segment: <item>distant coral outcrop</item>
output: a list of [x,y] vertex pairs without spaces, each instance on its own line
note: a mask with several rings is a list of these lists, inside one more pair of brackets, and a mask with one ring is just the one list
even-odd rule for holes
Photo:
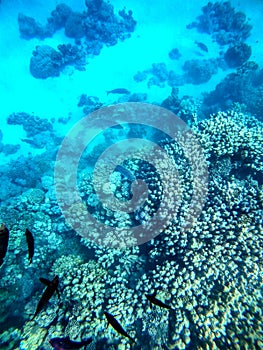
[[87,0],[85,3],[87,8],[84,12],[75,12],[67,5],[63,3],[57,5],[56,9],[51,12],[51,16],[47,19],[47,23],[43,25],[33,18],[19,12],[18,19],[19,29],[21,37],[28,40],[33,38],[37,38],[42,40],[48,37],[52,37],[57,30],[64,28],[65,37],[75,39],[75,45],[67,44],[62,44],[57,47],[58,51],[47,45],[40,45],[34,50],[30,65],[30,72],[35,78],[44,79],[50,77],[57,77],[65,66],[71,64],[77,69],[83,70],[86,63],[86,56],[92,57],[99,54],[104,45],[110,46],[116,44],[119,40],[123,40],[129,37],[134,30],[136,23],[132,15],[132,11],[120,10],[116,16],[113,6],[109,3],[102,0],[92,1]]

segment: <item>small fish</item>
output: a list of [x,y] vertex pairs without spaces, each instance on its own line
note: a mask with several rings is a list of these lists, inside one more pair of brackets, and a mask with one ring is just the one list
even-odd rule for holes
[[21,139],[22,142],[25,142],[31,145],[34,145],[34,140],[28,139]]
[[32,262],[33,257],[34,253],[34,238],[31,232],[27,229],[26,228],[26,233],[25,231],[26,237],[28,248],[28,254],[29,264],[33,263]]
[[36,316],[43,308],[48,302],[55,292],[56,291],[59,297],[58,287],[59,281],[59,277],[56,275],[52,281],[48,280],[49,279],[41,278],[39,279],[40,281],[41,282],[47,286],[37,306],[36,312],[35,313],[32,319],[33,320]]
[[152,294],[146,294],[146,298],[150,301],[150,303],[166,309],[170,309],[172,308],[168,305],[164,303],[160,300],[156,298],[156,291]]
[[127,334],[127,333],[122,327],[118,321],[117,321],[113,315],[105,311],[104,314],[106,316],[108,323],[109,324],[120,334],[126,337],[132,341],[134,344],[135,342],[135,340]]
[[208,48],[204,43],[195,41],[195,44],[203,51],[208,52]]
[[124,88],[118,88],[111,90],[107,91],[107,95],[112,94],[130,94],[130,91]]
[[85,340],[83,340],[79,342],[73,341],[67,336],[68,337],[62,338],[57,337],[49,340],[50,345],[56,350],[80,349],[81,348],[88,345],[92,342],[92,338],[89,338]]
[[9,231],[7,227],[6,227],[4,223],[2,223],[0,227],[0,266],[3,264],[5,256],[6,256],[8,246],[9,238]]
[[126,168],[121,165],[117,165],[114,170],[119,172],[125,177],[132,182],[136,180],[136,178],[132,172]]
[[[113,123],[114,122],[106,119],[100,118],[100,123],[98,124],[103,125],[103,122],[106,127],[109,123],[109,125]],[[116,124],[110,126],[110,128],[121,130],[123,130],[124,129],[122,125],[116,122]]]
[[44,140],[40,138],[34,138],[33,140],[29,139],[21,139],[22,142],[25,142],[34,148],[38,148],[40,149],[45,147],[46,145],[46,140]]

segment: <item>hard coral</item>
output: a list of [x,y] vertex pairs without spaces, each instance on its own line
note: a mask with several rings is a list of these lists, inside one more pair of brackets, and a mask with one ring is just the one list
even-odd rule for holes
[[231,46],[226,52],[224,56],[224,58],[230,68],[235,68],[240,66],[246,62],[250,58],[251,54],[252,51],[250,46],[245,43],[241,42],[238,42]]
[[43,79],[50,77],[58,77],[63,66],[62,54],[51,47],[47,45],[43,45],[41,46],[37,46],[31,58],[30,63],[30,71],[32,75],[36,78]]
[[203,109],[206,114],[220,110],[229,109],[233,104],[237,102],[246,106],[246,110],[255,115],[262,121],[263,109],[263,97],[262,99],[263,85],[262,72],[258,69],[258,65],[254,62],[249,61],[239,67],[235,73],[229,73],[216,87],[216,89],[207,94],[204,99]]
[[247,23],[246,16],[243,12],[236,12],[229,1],[224,2],[216,2],[214,3],[210,2],[205,6],[202,9],[203,14],[197,17],[197,21],[189,25],[188,24],[188,28],[196,27],[200,32],[204,32],[212,35],[219,44],[224,45],[237,42],[235,41],[242,41],[249,37],[252,26]]
[[53,36],[52,35],[54,31],[53,31],[37,22],[35,19],[25,15],[21,13],[18,14],[18,19],[19,29],[21,36],[25,39],[38,38],[42,39],[49,36]]
[[194,60],[189,60],[185,62],[183,68],[186,73],[185,73],[184,77],[187,83],[196,84],[201,84],[206,82],[210,80],[213,74],[217,73],[217,61],[212,59],[208,60],[204,60],[192,59]]
[[84,22],[84,18],[85,18],[83,14],[76,12],[72,12],[68,17],[65,23],[65,35],[71,38],[73,38],[77,39],[82,38],[85,34]]

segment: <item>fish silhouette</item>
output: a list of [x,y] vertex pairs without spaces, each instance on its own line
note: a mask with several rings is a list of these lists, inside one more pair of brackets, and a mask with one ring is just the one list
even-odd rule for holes
[[207,52],[208,52],[208,48],[204,43],[195,41],[195,43],[202,51]]
[[106,316],[108,323],[109,324],[120,334],[129,339],[134,343],[135,343],[135,340],[131,337],[128,334],[123,328],[119,322],[116,319],[113,315],[105,311],[104,314]]
[[43,308],[48,302],[56,291],[59,297],[58,287],[59,281],[59,277],[56,275],[52,281],[48,280],[49,279],[41,278],[39,279],[42,283],[46,285],[47,287],[44,292],[37,306],[37,308],[34,315],[32,319],[33,320],[36,316]]
[[156,293],[157,295],[156,291],[152,294],[146,294],[146,298],[150,301],[150,303],[166,309],[170,309],[172,308],[168,305],[164,303],[160,300],[156,298]]
[[112,94],[130,94],[130,91],[124,88],[118,88],[111,90],[107,91],[107,95]]
[[28,254],[29,264],[33,263],[32,262],[33,257],[34,253],[34,238],[31,232],[30,232],[27,228],[25,233],[28,247]]
[[6,227],[4,223],[2,223],[0,227],[0,266],[3,264],[4,260],[5,257],[7,252],[9,239],[9,231],[7,227]]

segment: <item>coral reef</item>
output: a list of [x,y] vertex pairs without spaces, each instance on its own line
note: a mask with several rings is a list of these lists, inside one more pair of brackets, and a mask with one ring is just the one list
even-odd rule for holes
[[47,175],[51,173],[52,175],[52,163],[55,157],[56,148],[50,148],[48,151],[44,152],[40,155],[35,156],[29,155],[27,157],[23,156],[20,156],[16,159],[11,161],[5,165],[2,165],[0,171],[1,179],[0,188],[0,192],[1,200],[4,201],[8,200],[24,192],[28,189],[37,188],[41,187],[41,178],[43,174]]
[[[128,338],[123,338],[107,325],[103,314],[105,310],[115,315],[131,337],[135,338],[137,346],[144,349],[163,348],[171,349],[208,348],[229,348],[242,349],[246,347],[255,350],[261,347],[262,273],[263,230],[262,223],[263,188],[262,123],[250,116],[231,111],[212,116],[206,120],[192,122],[192,127],[205,152],[210,172],[207,199],[201,214],[190,229],[185,230],[183,217],[188,213],[193,181],[188,163],[176,142],[164,139],[158,143],[175,159],[182,182],[182,206],[168,227],[158,236],[141,246],[122,250],[101,248],[85,237],[80,241],[66,225],[58,207],[52,188],[52,177],[42,176],[42,190],[31,190],[21,195],[20,199],[10,203],[8,208],[1,207],[1,220],[9,221],[10,235],[10,247],[2,273],[1,284],[14,297],[7,302],[25,302],[25,310],[20,310],[22,319],[20,329],[8,323],[0,338],[0,345],[14,344],[22,349],[48,349],[48,339],[55,336],[68,335],[75,340],[91,336],[96,347],[102,349],[114,348],[131,349],[132,345]],[[88,206],[102,221],[113,220],[120,228],[120,235],[108,239],[125,240],[125,228],[131,217],[103,210],[100,203],[94,196],[90,176],[88,171],[80,183],[80,190]],[[42,273],[59,274],[61,299],[54,297],[33,322],[29,320],[41,295],[41,289],[34,276],[37,267]],[[130,160],[123,165],[137,176],[144,176],[152,193],[160,191],[160,181],[155,171],[147,163]],[[130,198],[129,179],[115,169],[107,185],[118,198]],[[25,227],[30,227],[35,236],[37,249],[32,267],[22,267],[27,261],[22,234]],[[135,216],[141,222],[151,215],[154,206],[158,207],[158,198],[149,196],[147,202]],[[157,306],[151,307],[145,295],[155,291],[159,299],[171,306],[171,310],[162,309]],[[172,96],[179,106],[187,100],[179,100],[175,90]],[[14,288],[19,288],[22,292],[19,300]],[[14,254],[18,263],[14,265]],[[5,298],[2,306],[7,307]],[[201,181],[199,188],[205,186]]]
[[85,29],[83,24],[84,18],[85,18],[83,14],[76,12],[72,12],[67,19],[65,25],[65,35],[70,38],[80,39],[80,38],[84,37],[85,33]]
[[35,51],[33,51],[33,55],[30,60],[30,72],[35,78],[44,79],[51,77],[55,77],[59,76],[61,69],[62,71],[63,63],[62,58],[62,54],[51,47],[47,45],[42,45],[36,47]]
[[62,45],[58,45],[58,49],[62,55],[63,56],[62,61],[63,59],[63,67],[69,65],[74,65],[75,68],[79,70],[84,70],[85,68],[84,67],[86,63],[85,53],[84,52],[79,46],[75,45],[67,44],[68,45],[63,44]]
[[84,106],[83,110],[84,114],[88,114],[102,107],[103,105],[103,103],[99,101],[98,97],[94,96],[87,96],[86,94],[82,94],[80,97],[78,104],[79,107],[83,107]]
[[27,137],[33,137],[42,132],[50,131],[54,130],[52,125],[47,119],[41,118],[37,116],[28,114],[23,112],[19,113],[13,113],[7,117],[7,123],[11,125],[22,125]]
[[250,46],[244,43],[240,42],[229,47],[224,56],[224,58],[227,64],[230,68],[235,68],[240,66],[246,62],[250,58],[251,54],[252,51]]
[[170,110],[184,120],[187,124],[191,126],[195,121],[196,123],[197,116],[197,114],[201,120],[203,116],[202,113],[202,104],[201,100],[195,99],[189,96],[184,96],[180,99],[178,95],[179,93],[179,89],[177,88],[172,88],[171,94],[161,103],[161,106]]
[[2,142],[3,138],[3,133],[1,129],[0,132],[0,153],[2,152],[6,155],[14,154],[15,153],[19,150],[20,146],[21,145],[15,145],[7,143],[8,144],[6,144]]
[[148,78],[147,87],[156,86],[163,87],[167,84],[172,87],[179,86],[189,83],[199,85],[197,84],[202,84],[210,80],[213,75],[217,73],[218,68],[221,64],[220,59],[209,59],[205,60],[197,59],[193,59],[191,60],[186,60],[183,65],[182,69],[186,72],[180,75],[173,71],[168,69],[165,63],[153,63],[151,69],[146,70],[142,71],[138,71],[134,76],[134,80],[137,82],[141,82],[147,80]]
[[177,74],[173,71],[172,70],[168,70],[166,64],[162,62],[160,63],[154,63],[152,64],[152,68],[142,71],[138,71],[134,76],[134,80],[137,82],[141,82],[145,80],[150,76],[147,83],[148,89],[152,86],[158,86],[162,88],[166,85],[166,83],[170,86],[179,86],[184,84],[184,77],[181,75]]
[[[202,349],[244,349],[257,350],[263,348],[262,336],[263,230],[262,216],[263,200],[263,70],[249,60],[252,48],[243,42],[250,34],[251,27],[243,13],[235,11],[229,2],[210,2],[202,8],[203,13],[189,27],[209,34],[221,45],[228,45],[221,54],[221,59],[187,60],[183,66],[184,74],[179,75],[164,63],[154,63],[151,68],[137,73],[134,78],[138,82],[147,81],[148,86],[172,87],[171,94],[160,104],[175,113],[190,125],[202,147],[209,170],[209,178],[203,170],[200,155],[194,148],[197,166],[192,165],[180,143],[185,141],[183,134],[178,142],[163,134],[141,125],[117,124],[102,134],[103,142],[95,143],[81,155],[77,187],[83,203],[96,221],[112,228],[111,232],[85,221],[86,237],[80,237],[65,220],[55,196],[53,167],[60,138],[54,133],[52,121],[24,113],[12,113],[7,120],[8,124],[22,126],[27,138],[21,140],[36,148],[47,148],[39,156],[22,156],[0,168],[0,225],[3,221],[10,232],[9,246],[0,273],[0,321],[2,325],[0,340],[0,349],[49,350],[49,338],[65,336],[77,341],[91,336],[93,341],[88,349],[169,349],[173,350]],[[65,4],[58,4],[44,25],[33,18],[18,14],[20,35],[25,39],[37,38],[43,40],[61,29],[73,44],[61,44],[55,49],[46,45],[37,46],[31,59],[30,69],[33,76],[39,79],[58,76],[67,65],[72,65],[78,70],[84,69],[87,57],[99,54],[103,46],[110,46],[129,37],[136,24],[131,11],[121,10],[117,16],[111,3],[101,0],[85,0],[85,11],[76,12]],[[153,140],[169,157],[168,161],[159,150],[151,159],[157,167],[143,158],[147,148],[135,151],[133,160],[129,158],[116,166],[106,182],[101,172],[97,180],[107,194],[112,194],[122,204],[132,199],[135,178],[145,181],[148,187],[147,196],[134,211],[116,211],[101,202],[95,191],[92,167],[105,148],[125,136]],[[171,220],[156,237],[139,246],[128,230],[137,225],[146,225],[162,205],[165,209],[163,214]],[[187,96],[179,97],[179,86],[186,84],[202,84],[208,81],[219,68],[238,68],[222,80],[212,92],[205,94],[203,101]],[[43,310],[31,320],[44,289],[38,277],[51,278],[59,275],[60,298],[54,295]],[[105,105],[98,97],[81,94],[78,105],[87,114]],[[104,311],[111,312],[135,341],[135,345],[108,326]],[[83,220],[82,212],[70,194],[64,200],[77,227]],[[34,234],[35,252],[32,264],[28,263],[25,232],[27,228]],[[200,194],[207,185],[206,198],[203,206],[199,203],[201,214],[197,218],[191,205],[194,195],[200,200]],[[135,101],[147,101],[146,93],[131,93],[119,97],[116,102]],[[8,155],[17,150],[17,145],[2,144],[3,134],[0,129],[0,150]],[[151,304],[145,294],[154,294],[171,309]],[[158,167],[162,169],[169,185],[169,193],[165,193]],[[168,55],[172,61],[180,58],[179,49],[172,49]],[[107,248],[94,242],[119,246],[124,249]],[[189,217],[193,218],[191,227],[185,226]],[[173,165],[177,173],[167,176]],[[143,193],[143,187],[138,181],[138,193]],[[68,119],[63,116],[59,121],[65,124]],[[107,124],[107,119],[101,119],[99,125]],[[104,168],[110,168],[111,158]],[[194,170],[201,176],[194,177]]]
[[218,64],[216,59],[204,60],[195,59],[191,60],[186,60],[183,66],[183,70],[187,73],[184,74],[184,79],[186,83],[196,84],[196,85],[204,83],[210,80],[213,74],[217,73]]
[[178,49],[179,48],[175,48],[173,49],[169,52],[169,56],[171,58],[169,59],[176,60],[180,59],[181,55]]
[[22,138],[21,141],[26,143],[30,145],[34,148],[43,148],[50,149],[57,146],[57,145],[61,137],[56,136],[53,129],[53,124],[46,119],[33,115],[23,112],[13,113],[7,117],[7,123],[11,125],[21,125],[26,133],[26,138]]
[[245,14],[241,12],[235,12],[235,9],[231,5],[230,1],[223,2],[216,2],[214,3],[210,2],[202,8],[203,14],[197,17],[197,21],[192,23],[186,27],[190,28],[197,28],[199,32],[204,32],[210,34],[220,45],[235,44],[236,42],[243,41],[249,37],[252,26],[248,22]]
[[39,23],[33,18],[25,15],[19,12],[18,17],[18,21],[19,29],[21,37],[25,39],[29,39],[36,38],[43,39],[47,37],[52,36],[53,32],[48,30],[49,28],[43,26]]
[[53,28],[52,30],[53,32],[62,28],[65,27],[67,21],[69,17],[72,13],[72,9],[67,5],[63,3],[56,5],[56,9],[51,12],[51,18],[50,16],[47,20],[47,26]]
[[51,36],[58,30],[65,26],[66,23],[72,12],[71,8],[65,4],[62,3],[57,5],[55,10],[52,11],[51,16],[47,20],[47,24],[43,25],[39,23],[33,18],[25,15],[21,13],[18,14],[18,21],[19,29],[21,37],[28,40],[34,38],[44,39]]
[[35,19],[20,13],[18,16],[19,29],[22,38],[27,39],[37,38],[44,39],[51,36],[59,29],[64,28],[66,37],[75,39],[75,45],[67,44],[58,45],[59,52],[47,45],[37,46],[30,61],[30,72],[36,78],[45,79],[49,77],[57,77],[65,66],[71,64],[77,69],[83,70],[86,63],[86,56],[92,57],[99,54],[103,45],[115,45],[119,40],[123,40],[129,37],[134,30],[136,23],[132,16],[132,11],[120,10],[118,15],[114,14],[114,8],[110,3],[102,1],[84,1],[88,10],[81,12],[75,12],[68,6],[62,3],[57,5],[56,9],[52,11],[51,16],[47,20],[47,24],[43,25],[39,24]]
[[263,103],[262,94],[263,88],[262,71],[255,62],[249,61],[239,67],[235,73],[230,73],[218,84],[214,90],[204,96],[203,109],[206,115],[219,110],[225,110],[233,107],[233,104],[237,102],[244,105],[245,110],[257,116],[262,121],[263,109]]
[[30,71],[32,75],[36,78],[41,79],[45,79],[49,77],[55,77],[59,76],[62,70],[68,65],[72,65],[79,70],[83,70],[86,63],[85,58],[85,54],[78,46],[69,44],[58,45],[58,51],[47,45],[37,46],[30,61]]
[[20,145],[18,144],[5,144],[0,141],[0,154],[1,152],[3,153],[7,156],[15,153],[20,149]]

